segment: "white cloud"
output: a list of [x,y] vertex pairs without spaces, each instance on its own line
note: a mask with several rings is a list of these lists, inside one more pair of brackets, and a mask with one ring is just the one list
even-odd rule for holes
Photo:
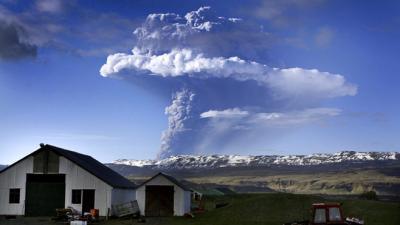
[[345,79],[342,75],[325,72],[322,72],[316,69],[289,68],[287,69],[275,69],[269,73],[268,79],[267,83],[275,90],[280,97],[288,97],[286,96],[294,97],[315,98],[319,99],[346,96],[354,96],[357,92],[357,86],[352,84],[347,83]]
[[236,23],[242,20],[239,18],[234,18],[216,17],[209,13],[211,7],[207,6],[202,6],[198,10],[189,12],[183,17],[178,14],[172,13],[159,13],[149,14],[146,19],[145,23],[140,27],[134,30],[134,34],[137,35],[139,40],[145,40],[166,39],[170,39],[174,38],[181,39],[193,33],[202,32],[209,32],[216,26],[220,26],[225,25],[228,23]]
[[216,110],[210,110],[206,112],[204,112],[200,114],[200,118],[240,118],[248,115],[249,113],[248,111],[244,111],[238,108],[231,108],[233,109],[228,109],[220,111]]
[[262,74],[265,69],[265,66],[254,62],[245,61],[237,57],[224,58],[222,57],[207,58],[200,54],[196,54],[190,49],[174,49],[167,53],[159,55],[152,55],[149,53],[145,53],[136,48],[134,48],[131,55],[120,53],[108,56],[107,63],[102,66],[100,70],[100,74],[105,77],[118,73],[123,70],[132,69],[132,70],[148,72],[154,75],[159,75],[165,77],[172,76],[170,77],[189,75],[194,76],[213,77],[226,77],[235,76],[237,80],[257,79],[248,77]]
[[[205,6],[193,11],[189,12],[182,16],[175,13],[159,13],[149,14],[144,22],[141,26],[136,28],[133,32],[137,39],[137,47],[148,50],[154,53],[162,53],[177,47],[181,48],[186,47],[198,47],[215,49],[219,49],[223,48],[227,39],[231,44],[235,44],[232,37],[238,36],[242,29],[236,29],[235,33],[230,32],[232,26],[239,26],[243,25],[241,18],[232,18],[218,17],[213,14],[209,6]],[[251,37],[251,42],[258,41],[257,45],[260,46],[262,42],[268,40],[265,36],[257,38],[251,36],[253,32],[243,32],[242,45],[246,37]],[[224,34],[218,31],[225,30],[229,31]],[[216,36],[211,35],[218,33]]]
[[169,52],[158,55],[153,55],[149,52],[144,52],[137,48],[133,48],[132,54],[119,53],[108,56],[107,61],[100,69],[100,74],[105,77],[116,75],[121,71],[132,70],[136,72],[167,77],[187,76],[205,79],[210,78],[231,78],[240,81],[253,80],[258,82],[263,85],[276,91],[276,96],[280,98],[295,97],[312,98],[316,99],[337,97],[342,96],[354,96],[357,92],[357,87],[346,82],[345,78],[341,75],[325,72],[321,72],[315,69],[290,68],[286,69],[272,68],[256,62],[243,60],[238,57],[228,57],[230,58],[219,57],[207,58],[203,54],[195,53],[190,49],[174,49]]
[[205,21],[205,17],[201,14],[204,12],[211,9],[211,7],[207,6],[203,6],[205,7],[200,7],[198,10],[190,12],[185,15],[185,19],[186,19],[188,25],[189,25],[194,29],[201,30],[210,31],[213,25],[218,24],[218,22]]

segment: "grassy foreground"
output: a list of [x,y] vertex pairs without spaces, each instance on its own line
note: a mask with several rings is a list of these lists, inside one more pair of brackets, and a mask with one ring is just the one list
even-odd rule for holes
[[[154,225],[262,225],[280,225],[285,222],[296,220],[308,219],[310,212],[311,204],[317,202],[325,202],[324,198],[310,195],[287,194],[281,193],[272,193],[268,194],[241,194],[208,199],[206,203],[206,212],[195,215],[195,218],[176,217],[156,218],[146,218],[146,223],[141,224]],[[366,225],[400,225],[400,203],[360,200],[342,200],[345,216],[354,216],[364,218]],[[16,220],[0,220],[0,225],[53,225],[58,224],[48,218],[36,218],[22,217]],[[127,225],[138,224],[137,221],[133,221],[128,219],[111,219],[113,220],[99,222],[99,225]],[[229,205],[215,210],[215,203],[220,203],[229,201]]]
[[[165,218],[153,224],[168,224],[219,225],[247,225],[245,224],[258,225],[265,224],[278,225],[295,220],[308,219],[310,212],[311,204],[315,202],[324,202],[324,199],[315,196],[305,195],[283,194],[242,194],[233,196],[226,196],[219,198],[209,199],[206,206],[209,210],[205,213],[196,215],[195,219],[183,218]],[[400,225],[400,203],[381,202],[377,201],[359,200],[342,200],[345,216],[355,216],[364,218],[367,225]],[[231,202],[228,206],[218,209],[213,209],[214,202]],[[149,224],[153,223],[149,219]]]

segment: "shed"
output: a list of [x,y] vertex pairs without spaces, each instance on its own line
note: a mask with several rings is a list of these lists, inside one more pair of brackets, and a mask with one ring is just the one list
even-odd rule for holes
[[108,216],[112,205],[135,200],[135,185],[119,174],[104,165],[90,156],[82,154],[50,145],[41,144],[40,148],[15,163],[0,171],[0,215],[50,216],[55,214],[55,208],[61,208],[72,207],[78,211],[87,212],[93,208],[99,209],[99,216]]
[[186,213],[189,213],[191,209],[191,190],[185,186],[173,177],[164,173],[159,173],[154,176],[137,187],[136,192],[136,198],[138,202],[139,206],[141,210],[141,214],[145,216],[182,216]]

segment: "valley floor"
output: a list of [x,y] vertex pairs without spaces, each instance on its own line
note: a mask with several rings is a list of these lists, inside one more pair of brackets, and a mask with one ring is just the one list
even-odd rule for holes
[[226,185],[231,187],[240,191],[240,187],[255,187],[256,192],[262,188],[275,191],[302,194],[316,194],[339,195],[357,195],[372,190],[376,192],[380,195],[400,195],[400,177],[388,175],[375,170],[370,170],[355,170],[334,172],[296,173],[288,173],[268,175],[259,175],[253,176],[249,175],[243,176],[201,176],[186,179],[196,184],[211,184]]
[[[260,224],[280,225],[285,222],[307,219],[310,212],[311,203],[329,201],[322,197],[309,195],[300,195],[280,193],[271,193],[269,194],[241,194],[209,198],[205,203],[206,212],[200,214],[196,214],[194,218],[177,217],[163,218],[146,218],[146,224],[151,225],[182,225],[186,224],[191,225],[262,225]],[[337,201],[343,203],[343,208],[345,216],[351,216],[362,217],[368,225],[396,225],[400,224],[400,202],[387,202],[364,200],[350,200],[338,199]],[[8,220],[0,219],[0,225],[53,225],[58,223],[53,222],[48,218],[22,218],[15,220]],[[115,219],[117,220],[103,221],[99,225],[120,225],[137,224],[137,221],[125,220]],[[218,209],[214,208],[216,203],[230,203],[226,206]]]

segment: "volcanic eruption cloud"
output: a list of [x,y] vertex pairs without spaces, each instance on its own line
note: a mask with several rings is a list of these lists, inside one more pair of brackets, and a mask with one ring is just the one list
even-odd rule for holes
[[168,119],[168,128],[161,134],[161,145],[158,157],[162,158],[182,154],[219,153],[235,146],[240,142],[254,143],[259,136],[268,136],[280,130],[337,116],[341,113],[341,109],[321,107],[323,100],[346,96],[354,96],[357,92],[357,87],[347,82],[342,75],[323,72],[316,69],[290,68],[273,68],[263,62],[271,39],[270,35],[258,26],[247,22],[240,18],[231,18],[219,17],[208,7],[202,7],[195,11],[189,12],[184,16],[173,13],[157,14],[149,14],[142,25],[134,30],[135,44],[130,54],[120,53],[109,55],[106,62],[100,69],[100,73],[103,77],[121,78],[145,87],[163,96],[172,96],[172,103],[164,109]]

